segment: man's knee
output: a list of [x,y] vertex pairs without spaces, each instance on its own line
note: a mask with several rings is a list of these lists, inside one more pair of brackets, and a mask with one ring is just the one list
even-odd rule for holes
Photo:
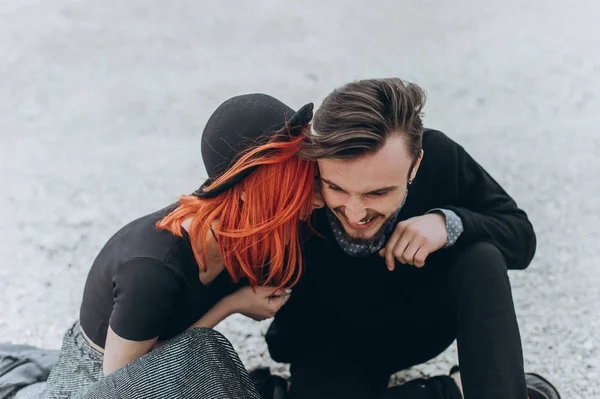
[[484,242],[478,242],[459,250],[456,257],[454,281],[458,289],[467,286],[486,284],[486,282],[503,281],[508,279],[506,262],[504,257],[496,246],[490,243]]

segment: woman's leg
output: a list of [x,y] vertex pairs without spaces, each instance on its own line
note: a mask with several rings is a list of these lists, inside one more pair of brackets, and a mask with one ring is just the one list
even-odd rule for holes
[[81,333],[81,328],[78,321],[72,327],[68,329],[63,338],[60,354],[58,361],[54,366],[51,371],[46,384],[45,398],[53,399],[58,398],[68,398],[75,393],[80,391],[93,384],[103,377],[102,367],[103,355],[89,345]]
[[223,398],[260,399],[255,387],[242,363],[228,340],[221,334],[213,329],[203,328],[196,328],[177,337],[164,346],[154,351],[112,373],[93,385],[82,394],[74,397],[89,399],[115,397],[123,399],[134,398],[194,398],[219,399]]
[[59,361],[52,371],[44,398],[76,398],[81,399],[114,398],[126,399],[131,398],[223,398],[260,399],[256,389],[242,363],[228,340],[221,334],[215,330],[204,328],[193,329],[174,338],[166,344],[105,377],[102,374],[102,355],[88,346],[79,332],[78,322],[65,336]]

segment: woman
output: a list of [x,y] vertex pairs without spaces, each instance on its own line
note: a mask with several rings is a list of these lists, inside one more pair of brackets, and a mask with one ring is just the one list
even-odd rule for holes
[[[306,219],[314,207],[323,206],[322,200],[313,196],[315,164],[295,157],[312,115],[312,104],[307,104],[297,113],[276,99],[262,94],[251,94],[232,98],[223,103],[209,119],[202,136],[202,156],[210,178],[193,195],[183,196],[178,203],[136,220],[119,230],[104,246],[90,270],[85,287],[79,320],[65,335],[59,360],[49,377],[43,397],[53,398],[148,397],[257,398],[258,394],[229,342],[212,328],[231,313],[241,313],[257,320],[272,317],[288,298],[301,272],[302,258],[300,247]],[[17,398],[34,397],[32,388],[19,391]]]

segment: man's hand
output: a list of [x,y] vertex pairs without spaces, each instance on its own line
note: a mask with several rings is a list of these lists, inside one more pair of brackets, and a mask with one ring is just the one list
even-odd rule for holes
[[289,298],[291,293],[291,289],[274,291],[275,288],[270,286],[259,286],[254,292],[250,286],[239,289],[228,297],[231,302],[233,312],[242,314],[254,320],[258,321],[273,317],[282,306],[286,303]]
[[405,264],[410,264],[420,268],[424,266],[427,256],[431,253],[436,251],[444,246],[447,240],[447,236],[445,218],[444,214],[434,213],[414,217],[403,221],[397,224],[392,235],[384,248],[379,251],[380,256],[385,256],[386,263],[389,270],[393,271],[395,267],[395,259]]

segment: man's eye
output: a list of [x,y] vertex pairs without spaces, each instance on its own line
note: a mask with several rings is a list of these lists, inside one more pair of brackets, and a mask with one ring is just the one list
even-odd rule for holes
[[389,193],[386,191],[384,192],[379,192],[369,193],[370,196],[379,197],[383,197],[387,195]]
[[333,191],[340,192],[344,191],[338,187],[334,186],[328,185],[328,188]]

